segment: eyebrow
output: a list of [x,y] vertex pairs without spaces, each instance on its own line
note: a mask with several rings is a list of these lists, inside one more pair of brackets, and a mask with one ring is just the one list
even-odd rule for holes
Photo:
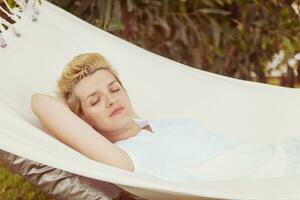
[[[85,101],[87,101],[89,97],[93,96],[98,92],[96,91],[88,95],[85,99]],[[108,87],[114,83],[119,81],[115,80],[111,82],[106,86]]]

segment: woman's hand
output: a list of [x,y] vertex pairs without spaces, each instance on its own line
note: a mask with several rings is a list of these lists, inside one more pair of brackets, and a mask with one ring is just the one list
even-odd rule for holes
[[94,160],[133,172],[134,166],[127,153],[112,143],[86,123],[86,122],[72,112],[66,104],[57,98],[43,94],[33,94],[31,100],[31,106],[32,110],[39,119],[43,126],[57,139],[90,158]]

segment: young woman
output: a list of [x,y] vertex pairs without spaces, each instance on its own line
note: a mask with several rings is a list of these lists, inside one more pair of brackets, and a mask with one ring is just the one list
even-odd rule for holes
[[172,119],[168,120],[151,120],[139,119],[133,110],[126,90],[123,86],[116,73],[99,53],[88,53],[76,56],[65,68],[58,82],[58,98],[42,94],[33,94],[31,103],[32,109],[43,125],[54,137],[90,158],[99,162],[130,171],[169,180],[189,182],[203,180],[217,180],[276,177],[286,175],[300,174],[300,141],[295,139],[289,139],[279,144],[255,144],[241,143],[218,135],[201,128],[198,124],[191,120]]

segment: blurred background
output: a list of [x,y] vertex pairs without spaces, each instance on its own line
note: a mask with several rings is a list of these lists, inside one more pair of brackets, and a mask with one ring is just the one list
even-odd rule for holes
[[300,47],[299,0],[199,0],[89,0],[49,0],[52,2],[79,17],[98,27],[139,46],[161,55],[196,68],[223,75],[246,80],[279,85],[287,87],[299,87],[300,77],[300,53]]
[[[165,0],[51,0],[49,1],[73,14],[102,29],[139,46],[153,52],[190,66],[214,73],[245,80],[295,88],[300,87],[300,0]],[[21,177],[8,171],[0,162],[0,199],[49,199]],[[11,6],[15,6],[14,0],[7,0]],[[0,16],[5,16],[0,10]],[[0,5],[5,6],[1,0]]]

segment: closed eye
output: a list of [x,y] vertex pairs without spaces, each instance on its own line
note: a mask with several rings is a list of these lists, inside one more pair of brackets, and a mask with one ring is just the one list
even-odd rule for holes
[[115,89],[117,90],[113,90],[112,92],[116,92],[120,90],[121,89]]
[[[100,100],[99,97],[96,101],[91,104],[91,106],[93,106],[97,104]],[[116,89],[111,91],[114,93],[120,91],[120,89]]]
[[99,97],[96,101],[91,104],[91,106],[92,106],[96,105],[99,101]]

